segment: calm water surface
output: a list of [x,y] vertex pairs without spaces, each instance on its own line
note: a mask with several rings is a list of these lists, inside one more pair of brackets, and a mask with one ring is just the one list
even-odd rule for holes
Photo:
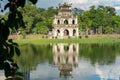
[[79,44],[75,43],[71,44],[66,44],[61,43],[57,44],[41,45],[25,44],[20,46],[21,51],[21,55],[20,57],[16,57],[16,61],[22,70],[26,75],[26,80],[119,80],[120,78],[120,45],[118,44]]

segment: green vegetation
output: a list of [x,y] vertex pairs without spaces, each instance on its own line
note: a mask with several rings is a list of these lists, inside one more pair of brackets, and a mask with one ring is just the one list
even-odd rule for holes
[[91,34],[90,30],[91,31],[92,30],[94,34],[102,34],[115,33],[119,33],[120,31],[119,32],[120,24],[120,16],[116,15],[116,12],[114,8],[109,6],[100,6],[102,5],[98,6],[97,9],[95,6],[91,6],[90,9],[91,10],[86,11],[82,14],[80,14],[78,20],[79,18],[79,24],[80,28],[83,32],[84,29],[86,32],[86,34]]
[[102,44],[103,43],[111,43],[109,44],[115,43],[119,43],[120,41],[120,39],[116,38],[81,38],[83,39],[75,38],[71,38],[69,39],[25,39],[15,40],[17,43],[22,44],[28,44],[26,43],[35,44],[44,44],[57,43],[79,43],[83,44],[96,43]]
[[[114,8],[110,6],[105,6],[99,5],[98,7],[92,6],[91,6],[89,10],[83,12],[78,14],[75,12],[74,11],[74,15],[77,15],[78,16],[79,32],[83,34],[83,33],[87,35],[92,34],[105,34],[120,33],[120,16],[116,14],[115,8]],[[50,7],[48,9],[40,8],[37,7],[31,3],[27,3],[24,7],[25,8],[21,8],[17,9],[21,12],[22,12],[24,23],[26,27],[26,29],[24,29],[14,30],[13,33],[18,32],[16,33],[23,34],[47,34],[49,30],[50,31],[51,31],[53,26],[52,25],[54,17],[58,12],[58,8]],[[5,17],[9,15],[7,14],[5,14]]]
[[[25,23],[26,29],[24,31],[26,34],[45,34],[50,30],[52,29],[53,16],[56,14],[57,14],[57,9],[54,9],[54,7],[49,7],[47,10],[43,8],[38,8],[34,5],[31,3],[27,3],[29,4],[26,4],[24,8],[19,8],[19,9],[23,14],[23,19]],[[23,31],[23,30],[20,29],[19,31]]]
[[[13,42],[11,39],[9,41],[8,37],[11,33],[12,29],[14,31],[18,31],[19,28],[25,28],[25,24],[23,20],[23,17],[21,13],[18,9],[18,7],[24,7],[26,0],[8,0],[6,1],[4,2],[6,2],[5,6],[1,7],[0,5],[0,8],[1,12],[2,12],[7,9],[7,8],[9,9],[9,13],[8,13],[4,16],[0,16],[0,70],[4,70],[4,75],[5,73],[6,80],[13,80],[13,79],[17,80],[18,80],[17,76],[22,76],[21,77],[19,80],[21,80],[22,80],[22,78],[23,76],[19,75],[23,73],[17,74],[18,73],[17,71],[19,67],[18,67],[17,63],[15,63],[13,59],[14,55],[20,56],[21,53],[20,52],[18,44]],[[29,0],[34,4],[38,1],[36,0]],[[4,0],[1,0],[2,3]],[[2,8],[4,7],[4,10]],[[14,77],[12,76],[16,76]]]

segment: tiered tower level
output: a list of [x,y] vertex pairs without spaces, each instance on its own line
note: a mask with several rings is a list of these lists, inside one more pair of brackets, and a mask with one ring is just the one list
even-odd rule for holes
[[65,38],[78,37],[79,33],[78,32],[78,21],[77,16],[74,16],[72,12],[71,6],[73,5],[71,4],[66,3],[62,4],[59,4],[59,10],[58,15],[56,15],[54,16],[53,27],[53,37],[56,38]]

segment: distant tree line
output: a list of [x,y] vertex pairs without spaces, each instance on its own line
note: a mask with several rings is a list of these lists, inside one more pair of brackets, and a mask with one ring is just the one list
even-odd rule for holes
[[90,9],[91,10],[86,11],[83,13],[77,16],[79,16],[78,20],[79,18],[79,26],[80,30],[85,31],[87,35],[88,34],[92,34],[90,33],[95,34],[100,34],[115,33],[119,33],[120,31],[120,16],[118,15],[116,15],[116,13],[115,8],[108,6],[99,6],[96,8],[95,6],[91,6]]
[[[88,35],[91,34],[105,34],[120,33],[120,16],[116,14],[115,8],[108,6],[103,6],[101,5],[97,7],[93,6],[91,6],[89,10],[80,12],[76,12],[74,9],[73,12],[75,13],[73,14],[78,16],[79,31],[82,35],[83,33]],[[47,34],[49,30],[50,31],[52,30],[52,26],[54,15],[56,15],[58,12],[58,8],[50,7],[48,9],[40,8],[37,7],[31,3],[27,3],[29,4],[26,4],[24,8],[19,8],[19,11],[22,12],[24,22],[25,22],[26,29],[23,30],[22,28],[17,31],[17,32],[23,34],[23,33],[30,34]],[[13,31],[13,33],[16,32],[16,31]],[[4,15],[7,16],[7,14]]]
[[[30,34],[44,34],[48,33],[49,30],[52,30],[52,25],[53,17],[56,13],[57,15],[58,10],[53,7],[49,7],[48,9],[41,8],[37,8],[36,6],[31,3],[27,3],[29,4],[26,4],[24,8],[20,8],[18,9],[22,12],[24,21],[26,26],[26,29],[24,31],[25,33]],[[23,31],[22,29],[21,31]]]

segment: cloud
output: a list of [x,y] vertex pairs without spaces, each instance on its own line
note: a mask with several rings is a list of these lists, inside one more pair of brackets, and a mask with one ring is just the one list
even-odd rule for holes
[[47,8],[51,6],[57,7],[59,3],[62,3],[67,2],[72,3],[72,7],[75,7],[80,8],[84,10],[88,10],[90,6],[94,5],[97,6],[99,5],[110,6],[114,7],[117,11],[118,10],[120,6],[120,0],[38,0],[38,2],[37,6],[44,8]]
[[62,0],[62,4],[63,2],[67,2],[72,3],[72,7],[75,7],[80,8],[85,10],[89,9],[89,7],[93,5],[98,4],[98,0],[93,0],[95,1],[91,0]]
[[120,6],[118,6],[114,8],[117,10],[120,10]]
[[[119,7],[120,5],[120,0],[62,0],[62,2],[69,2],[73,4],[73,7],[82,8],[80,9],[88,10],[90,6],[94,5],[97,6],[99,5],[110,6],[114,7],[117,6]],[[117,9],[118,9],[118,8],[117,7]]]
[[91,65],[90,62],[87,61],[85,61],[81,59],[79,60],[79,62],[78,62],[78,67],[76,67],[75,69],[74,68],[72,73],[75,77],[79,77],[80,80],[82,80],[82,79],[80,79],[80,78],[85,78],[85,77],[88,77],[91,76],[95,74],[94,66]]
[[116,58],[116,63],[115,61],[114,65],[104,65],[100,66],[102,65],[97,65],[95,66],[96,74],[97,74],[104,80],[112,79],[113,80],[119,80],[120,72],[119,73],[120,69],[120,61],[119,63],[120,59],[120,56],[119,56],[117,57]]

